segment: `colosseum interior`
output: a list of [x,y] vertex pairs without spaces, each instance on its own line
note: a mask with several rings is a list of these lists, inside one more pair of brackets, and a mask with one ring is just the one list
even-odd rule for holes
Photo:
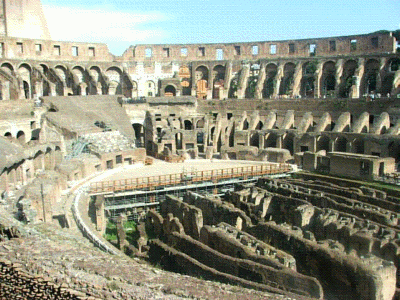
[[[1,7],[0,35],[0,299],[340,299],[385,300],[400,299],[400,179],[398,166],[400,162],[400,31],[381,31],[369,34],[324,38],[249,43],[131,46],[120,56],[111,55],[106,44],[55,41],[50,38],[40,1],[5,1]],[[30,38],[21,38],[33,23],[38,32]]]

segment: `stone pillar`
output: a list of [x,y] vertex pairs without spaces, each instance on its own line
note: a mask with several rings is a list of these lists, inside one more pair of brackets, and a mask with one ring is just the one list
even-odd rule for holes
[[243,63],[242,69],[239,80],[238,85],[237,95],[238,99],[244,99],[245,97],[245,93],[247,86],[249,76],[250,72],[250,65],[249,63],[245,63],[244,65]]
[[278,135],[277,137],[276,144],[276,148],[281,149],[282,149],[283,140],[282,135]]
[[333,152],[334,150],[335,140],[333,140],[331,139],[329,143],[329,152]]
[[312,139],[312,148],[309,150],[312,152],[316,152],[317,150],[317,136],[314,136]]
[[321,61],[319,61],[315,73],[314,91],[314,97],[316,98],[320,98],[321,96],[321,80],[323,69],[323,62]]
[[105,202],[104,199],[104,195],[97,195],[95,201],[96,221],[96,227],[97,231],[101,232],[101,234],[104,234],[106,229],[105,206],[104,208],[104,204]]
[[222,99],[225,99],[229,97],[230,83],[231,85],[232,75],[232,61],[229,61],[226,66],[225,72],[225,76],[224,87],[223,95],[221,95]]
[[380,60],[380,64],[379,71],[377,75],[377,83],[376,90],[379,94],[381,92],[382,84],[383,79],[385,74],[385,67],[387,63],[387,58],[385,57],[381,57]]
[[353,148],[353,141],[348,141],[346,144],[346,152],[351,153],[352,153],[354,149]]
[[39,97],[43,96],[43,81],[36,81],[35,84],[35,92],[38,98]]
[[48,82],[50,91],[49,89],[49,95],[52,96],[57,96],[56,91],[56,84],[49,81]]
[[352,88],[352,93],[351,97],[354,98],[360,98],[362,95],[362,85],[361,85],[363,77],[364,77],[365,69],[365,59],[363,58],[359,58],[358,61],[358,67],[355,73],[355,83]]
[[255,98],[258,99],[262,99],[262,92],[264,84],[264,82],[266,78],[266,66],[263,62],[260,67],[260,72],[258,76],[258,79],[255,94]]
[[264,149],[265,147],[265,135],[260,132],[259,135],[259,149]]
[[294,76],[293,91],[292,93],[293,97],[299,96],[300,94],[301,83],[302,75],[302,64],[300,61],[296,66]]
[[341,84],[342,77],[343,71],[344,62],[343,59],[338,59],[335,66],[336,68],[336,72],[335,77],[336,81],[335,86],[335,96],[338,97]]
[[284,64],[280,64],[278,67],[276,77],[275,75],[274,86],[274,91],[272,97],[275,98],[279,95],[279,93],[282,77],[283,79],[284,68]]

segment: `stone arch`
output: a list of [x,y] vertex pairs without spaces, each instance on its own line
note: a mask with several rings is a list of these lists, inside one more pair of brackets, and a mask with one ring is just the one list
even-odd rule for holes
[[325,136],[326,135],[321,135],[321,136],[317,138],[316,149],[317,152],[322,150],[326,150],[324,151],[328,152],[330,151],[330,141],[329,137]]
[[365,70],[362,82],[362,90],[363,90],[362,94],[366,94],[375,93],[377,90],[377,82],[380,65],[379,61],[375,59],[370,59],[366,62],[365,66]]
[[53,152],[51,148],[49,147],[47,147],[44,156],[44,164],[45,170],[52,170],[53,166]]
[[264,125],[262,121],[259,121],[256,126],[255,129],[256,130],[262,130],[262,129]]
[[381,93],[384,97],[385,96],[391,93],[393,86],[395,75],[394,73],[389,73],[383,78],[381,88]]
[[191,121],[189,120],[184,120],[184,129],[187,130],[193,130],[193,125]]
[[280,86],[279,95],[286,95],[291,96],[293,92],[294,76],[296,66],[293,62],[289,62],[284,65],[284,71],[283,77],[282,77]]
[[364,154],[365,150],[364,140],[360,138],[358,138],[353,141],[353,152],[359,154]]
[[388,67],[388,71],[391,72],[395,72],[399,70],[400,70],[400,59],[396,57],[397,58],[392,58],[388,61],[387,65]]
[[224,89],[225,79],[225,70],[226,70],[225,66],[221,65],[218,65],[214,66],[212,74],[213,78],[213,90],[212,94],[214,99],[221,99],[222,97],[221,93]]
[[7,139],[12,139],[12,135],[11,132],[6,132],[4,135],[4,137],[9,138]]
[[90,78],[91,76],[90,85],[90,89],[89,93],[92,94],[106,94],[106,85],[103,77],[101,68],[98,66],[91,66],[89,70]]
[[400,142],[396,141],[393,141],[389,143],[388,147],[389,153],[389,157],[391,157],[395,158],[396,162],[400,162]]
[[300,93],[303,97],[307,98],[307,97],[311,98],[314,97],[315,83],[315,73],[317,66],[316,67],[316,62],[312,61],[313,62],[305,62],[302,66],[302,77],[301,82]]
[[354,78],[358,65],[357,61],[353,59],[350,59],[345,62],[343,66],[343,70],[342,74],[341,81],[339,88],[339,97],[343,98],[347,98],[351,96],[351,92],[353,87],[355,84],[355,78]]
[[339,137],[335,139],[334,150],[336,152],[346,152],[347,150],[347,139],[344,137]]
[[196,128],[199,129],[200,129],[204,128],[205,122],[204,118],[203,118],[199,120],[198,120],[196,124]]
[[295,135],[293,133],[289,132],[283,136],[282,145],[283,148],[289,150],[290,154],[293,155],[294,153],[294,143]]
[[336,84],[336,67],[335,62],[331,61],[328,61],[323,64],[322,73],[320,84],[321,88],[321,96],[326,97],[330,97],[334,96],[335,92]]
[[108,94],[111,95],[121,95],[122,93],[122,71],[119,67],[115,66],[112,66],[107,69],[105,74],[109,81]]
[[59,80],[56,81],[56,94],[59,96],[64,96],[64,88],[67,87],[69,82],[67,74],[67,70],[64,66],[60,65],[57,65],[54,69],[56,75],[58,76]]
[[139,123],[134,123],[132,124],[133,130],[134,128],[136,142],[138,146],[139,146],[143,145],[144,139],[144,128],[143,124]]
[[170,84],[171,85],[167,85],[164,90],[164,95],[167,97],[175,97],[176,95],[176,88],[175,86]]
[[277,141],[278,137],[276,133],[272,132],[268,133],[267,133],[265,137],[264,148],[270,148],[268,147],[275,148],[277,147]]
[[208,86],[209,74],[209,69],[205,66],[201,65],[196,68],[195,72],[196,90],[196,94],[198,99],[206,99],[207,97]]
[[242,130],[248,130],[249,128],[249,123],[247,119],[247,117],[243,122],[242,126]]
[[211,146],[213,145],[213,139],[215,131],[215,126],[212,126],[210,129],[208,137],[208,144],[206,145]]
[[81,85],[82,83],[86,83],[87,82],[86,77],[86,72],[83,67],[79,66],[74,66],[71,71],[73,76],[74,86],[74,94],[79,95],[87,94],[85,89],[85,93],[84,94]]
[[29,99],[32,98],[33,90],[32,92],[31,81],[31,77],[32,69],[30,65],[26,63],[21,63],[18,68],[18,73],[22,81],[24,93],[24,97],[25,99]]
[[259,147],[259,133],[257,132],[255,132],[250,135],[250,146],[254,146]]
[[24,131],[20,130],[21,131],[18,131],[16,136],[17,140],[21,143],[25,143],[26,141],[26,139]]
[[1,64],[1,68],[2,70],[8,72],[6,73],[12,74],[14,71],[14,67],[11,63],[7,62],[5,62]]

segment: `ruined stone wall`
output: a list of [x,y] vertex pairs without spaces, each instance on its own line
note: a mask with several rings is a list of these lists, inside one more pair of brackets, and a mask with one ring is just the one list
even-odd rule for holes
[[20,298],[27,299],[55,299],[70,300],[87,299],[87,295],[81,292],[75,291],[62,285],[60,286],[51,282],[51,278],[45,278],[39,275],[32,276],[28,274],[21,269],[19,264],[10,262],[10,261],[4,259],[0,259],[0,297],[3,299],[16,299]]

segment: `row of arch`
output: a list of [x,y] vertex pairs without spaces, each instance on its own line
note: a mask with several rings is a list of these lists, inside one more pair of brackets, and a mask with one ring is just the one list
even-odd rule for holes
[[[229,88],[228,97],[233,98],[237,97],[237,91],[245,75],[247,78],[245,98],[255,98],[258,84],[261,89],[262,98],[269,98],[274,95],[282,95],[295,96],[295,94],[305,97],[334,96],[345,98],[358,94],[380,93],[384,95],[391,93],[394,88],[395,73],[400,69],[400,59],[395,57],[388,59],[382,66],[382,62],[375,58],[364,60],[349,59],[343,62],[330,60],[323,63],[316,61],[308,61],[296,64],[292,62],[288,62],[282,65],[275,63],[269,63],[260,72],[260,64],[252,64],[248,75],[243,69],[238,74],[234,75],[228,85],[225,81],[226,75],[226,67],[222,65],[213,66],[212,74],[207,66],[201,65],[195,69],[196,92],[198,98],[206,98],[208,90],[211,90],[212,98],[220,99],[220,89]],[[262,71],[264,79],[262,83],[257,83]],[[351,90],[358,89],[357,93]]]

